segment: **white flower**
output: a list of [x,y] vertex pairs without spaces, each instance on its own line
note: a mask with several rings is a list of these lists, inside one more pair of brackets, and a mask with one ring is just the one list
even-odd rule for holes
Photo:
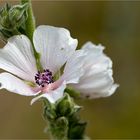
[[[71,37],[69,31],[63,28],[59,28],[55,27],[42,25],[37,28],[34,33],[33,38],[33,43],[36,50],[40,55],[40,61],[44,71],[38,71],[36,66],[36,62],[31,42],[25,35],[19,35],[11,37],[6,45],[3,49],[0,49],[0,68],[9,72],[0,73],[0,89],[4,88],[12,92],[23,95],[28,96],[35,96],[39,94],[42,94],[34,98],[31,102],[31,104],[40,98],[43,97],[47,98],[51,103],[53,103],[62,97],[64,93],[64,89],[66,88],[66,83],[74,87],[82,93],[82,95],[93,97],[103,97],[111,95],[117,87],[114,83],[112,76],[112,69],[111,61],[108,57],[104,55],[100,46],[97,47],[90,43],[88,43],[80,50],[75,50],[77,46],[77,40]],[[61,77],[56,81],[53,80],[53,77],[58,70],[65,64],[64,72]],[[34,84],[32,85],[28,83]]]
[[112,62],[110,58],[108,57],[103,53],[104,47],[100,45],[97,46],[91,43],[92,42],[87,42],[82,48],[86,54],[86,55],[82,61],[84,62],[83,69],[84,69],[84,73],[80,78],[79,82],[76,84],[72,84],[72,86],[76,89],[80,91],[81,95],[88,98],[96,98],[109,96],[113,94],[118,86],[119,86],[118,84],[114,84],[114,81],[112,75],[113,74],[112,69]]

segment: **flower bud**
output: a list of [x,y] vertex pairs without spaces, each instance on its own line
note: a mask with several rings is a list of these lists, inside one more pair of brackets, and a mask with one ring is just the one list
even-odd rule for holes
[[65,117],[61,117],[57,119],[56,122],[57,126],[61,127],[59,128],[64,128],[65,126],[65,129],[68,125],[68,121]]
[[57,117],[56,114],[55,110],[55,106],[48,101],[49,100],[44,99],[43,102],[44,100],[44,106],[45,104],[44,110],[44,114],[43,112],[44,119],[53,120]]
[[44,110],[44,115],[43,113],[44,118],[50,120],[54,120],[56,117],[55,109],[51,107],[47,107],[47,105]]
[[25,24],[26,18],[27,20],[27,15],[28,3],[23,4],[25,5],[16,5],[10,8],[9,13],[9,19],[11,22],[14,27],[15,25],[15,28],[19,28],[24,22]]
[[1,7],[0,14],[0,29],[7,29],[7,27],[10,27],[10,24],[8,12],[10,8],[10,7],[7,3],[2,9]]
[[0,10],[0,33],[1,37],[6,39],[14,35],[19,34],[20,34],[20,30],[24,30],[25,22],[27,18],[27,15],[28,3],[24,3],[26,4],[20,5],[11,6],[8,4],[4,5]]
[[84,134],[87,123],[85,122],[81,122],[74,124],[74,123],[70,125],[69,132],[68,134],[70,139],[83,139],[84,138]]
[[48,124],[50,125],[49,128],[49,129],[53,135],[53,139],[58,139],[62,140],[63,138],[63,140],[67,138],[68,130],[68,123],[69,125],[67,118],[65,117],[60,117],[58,118],[52,122]]
[[73,111],[74,107],[74,105],[73,101],[68,94],[65,96],[65,97],[58,102],[56,109],[58,113],[58,115],[62,116],[66,116],[70,115]]

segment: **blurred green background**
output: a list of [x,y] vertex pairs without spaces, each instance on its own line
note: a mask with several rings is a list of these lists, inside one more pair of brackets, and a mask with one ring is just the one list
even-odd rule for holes
[[[105,52],[110,56],[113,61],[114,77],[116,82],[121,85],[114,95],[108,98],[101,98],[103,99],[77,101],[78,104],[85,106],[81,113],[83,119],[88,121],[87,134],[92,138],[130,138],[140,138],[140,67],[140,2],[112,1],[88,1],[90,2],[82,1],[37,1],[33,1],[33,5],[34,13],[36,17],[37,25],[43,24],[64,27],[70,30],[73,37],[77,38],[79,41],[79,48],[84,43],[89,40],[93,41],[96,44],[100,43],[107,47],[106,48]],[[31,97],[26,97],[11,93],[1,89],[0,94],[0,139],[9,138],[17,139],[21,138],[38,139],[47,137],[43,130],[46,125],[41,115],[42,111],[42,104],[38,102],[32,106],[28,105],[30,104]],[[2,1],[0,3],[1,7],[6,1]],[[8,1],[11,3],[17,3],[17,1]],[[1,42],[1,47],[5,46]]]

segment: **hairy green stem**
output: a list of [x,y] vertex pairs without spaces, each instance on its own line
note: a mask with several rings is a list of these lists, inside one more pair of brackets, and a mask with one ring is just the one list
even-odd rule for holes
[[31,41],[32,43],[34,53],[35,59],[36,57],[36,62],[37,68],[38,70],[42,70],[42,67],[40,61],[40,54],[38,52],[37,53],[33,44],[33,35],[35,28],[35,19],[33,13],[31,0],[21,0],[21,2],[22,4],[27,3],[29,3],[29,7],[27,13],[28,11],[28,17],[26,21],[26,26],[25,24],[26,28],[26,32],[25,30],[26,34]]
[[25,3],[29,3],[28,13],[28,17],[26,21],[26,34],[29,38],[31,41],[33,37],[33,33],[35,29],[35,21],[32,8],[31,0],[21,0],[21,3],[24,4]]

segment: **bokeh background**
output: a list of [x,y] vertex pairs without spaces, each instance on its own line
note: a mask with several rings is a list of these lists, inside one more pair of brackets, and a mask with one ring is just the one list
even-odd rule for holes
[[[99,138],[119,138],[132,138],[130,139],[140,138],[140,2],[124,1],[50,1],[37,1],[33,1],[33,7],[36,18],[37,25],[43,24],[64,27],[70,30],[73,37],[77,38],[79,41],[79,47],[87,41],[90,40],[96,44],[100,43],[107,47],[106,48],[105,52],[110,56],[113,61],[114,77],[116,82],[120,84],[120,86],[114,95],[108,98],[101,98],[103,99],[77,101],[77,104],[85,106],[81,113],[82,119],[88,121],[87,133],[89,137],[98,139]],[[2,90],[0,92],[0,138],[3,139],[7,138],[16,139],[34,139],[45,138],[49,137],[42,131],[46,125],[41,115],[42,111],[42,104],[38,102],[32,106],[29,105],[31,98],[29,97],[25,97]],[[6,1],[4,0],[0,2],[1,7]],[[17,1],[9,1],[11,3],[17,3]],[[2,42],[0,47],[3,47]]]

